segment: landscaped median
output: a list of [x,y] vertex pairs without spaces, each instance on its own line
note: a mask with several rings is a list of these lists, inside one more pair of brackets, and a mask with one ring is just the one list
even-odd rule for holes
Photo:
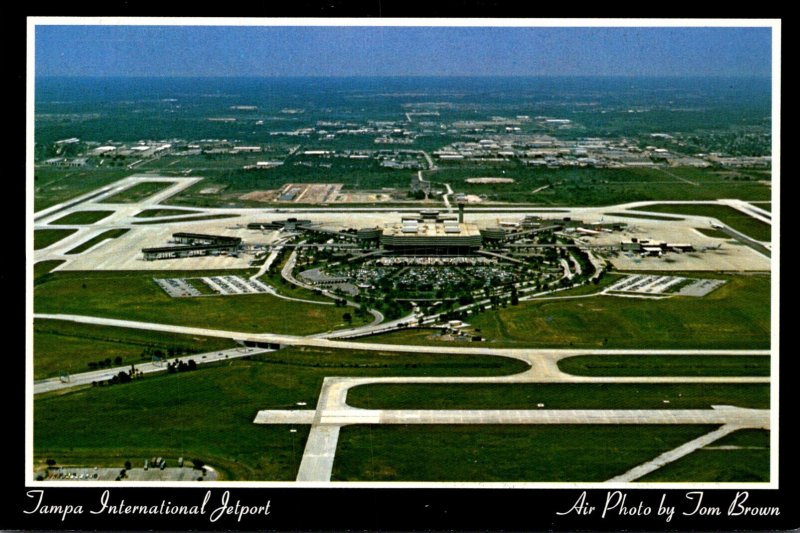
[[732,405],[746,408],[769,409],[769,384],[709,383],[685,383],[673,384],[651,383],[519,383],[463,384],[437,383],[387,383],[356,386],[348,391],[347,402],[350,406],[368,409],[404,410],[409,409],[474,409],[479,410],[510,409],[711,409],[711,405]]
[[762,377],[769,376],[771,360],[769,356],[747,355],[584,355],[564,358],[558,361],[558,366],[561,371],[574,375],[599,377],[606,376],[746,376]]

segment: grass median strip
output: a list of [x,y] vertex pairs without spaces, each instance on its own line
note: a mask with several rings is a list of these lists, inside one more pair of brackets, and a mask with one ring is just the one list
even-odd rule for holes
[[113,214],[113,211],[97,210],[92,211],[79,211],[71,213],[54,221],[49,223],[52,225],[86,225],[95,223]]
[[69,255],[80,253],[89,249],[101,242],[106,240],[118,238],[128,232],[129,228],[120,228],[106,231],[90,239],[70,250],[65,253]]
[[521,383],[511,384],[409,384],[374,384],[355,387],[348,392],[347,401],[350,406],[371,409],[533,409],[710,409],[712,405],[731,405],[742,407],[765,409],[769,407],[769,384],[640,384],[636,383],[608,384]]
[[431,481],[600,482],[605,481],[684,443],[714,430],[715,426],[655,425],[620,425],[598,426],[565,425],[543,426],[519,425],[370,425],[344,426],[340,433],[332,476],[333,481]]
[[730,235],[717,229],[711,228],[694,228],[695,230],[708,237],[720,239],[731,239]]
[[34,230],[34,250],[46,248],[76,232],[76,229],[46,229],[42,230]]
[[148,218],[172,216],[187,215],[199,213],[197,210],[183,209],[171,209],[165,208],[163,209],[146,209],[134,215],[137,218]]
[[154,220],[148,220],[133,222],[136,225],[150,225],[165,224],[197,221],[235,218],[240,216],[236,214],[216,214],[214,215],[197,215],[171,218]]
[[101,201],[103,203],[135,203],[147,198],[175,184],[170,181],[144,181],[130,187],[116,194],[106,198]]
[[692,355],[590,355],[569,357],[559,361],[558,366],[563,372],[581,376],[770,376],[770,356],[724,356]]
[[35,283],[49,273],[54,269],[65,262],[65,260],[48,260],[44,261],[40,261],[34,264],[34,269],[33,278]]

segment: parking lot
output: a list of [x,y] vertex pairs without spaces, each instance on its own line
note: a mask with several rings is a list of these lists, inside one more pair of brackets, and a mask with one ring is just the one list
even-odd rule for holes
[[[216,276],[212,277],[190,278],[174,278],[164,279],[152,278],[170,297],[191,297],[225,295],[254,294],[271,292],[267,286],[258,280],[245,279],[239,276]],[[202,283],[215,292],[213,294],[203,293],[191,284],[190,279],[197,283]]]
[[631,275],[624,278],[608,288],[607,292],[614,292],[650,295],[669,295],[673,294],[699,297],[704,296],[723,284],[726,280],[708,279],[696,279],[677,276],[637,275]]

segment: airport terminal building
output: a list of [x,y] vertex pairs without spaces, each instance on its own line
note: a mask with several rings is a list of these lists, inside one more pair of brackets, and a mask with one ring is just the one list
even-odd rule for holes
[[380,241],[382,246],[386,252],[403,255],[460,255],[474,253],[480,249],[482,242],[482,237],[477,225],[463,222],[463,212],[457,217],[450,215],[442,215],[436,210],[421,211],[419,215],[404,215],[399,223],[393,224],[384,228]]

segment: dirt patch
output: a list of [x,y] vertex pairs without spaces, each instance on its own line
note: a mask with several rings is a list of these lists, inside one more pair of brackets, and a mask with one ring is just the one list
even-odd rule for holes
[[338,183],[330,184],[315,183],[297,184],[288,183],[276,190],[254,191],[245,194],[239,197],[241,199],[262,202],[272,202],[276,201],[297,203],[318,204],[336,201],[343,184]]
[[290,184],[285,185],[279,189],[272,190],[254,191],[241,195],[238,199],[268,203],[272,202],[291,203],[314,204],[361,203],[375,203],[397,201],[393,196],[394,190],[346,192],[341,192],[343,184]]

